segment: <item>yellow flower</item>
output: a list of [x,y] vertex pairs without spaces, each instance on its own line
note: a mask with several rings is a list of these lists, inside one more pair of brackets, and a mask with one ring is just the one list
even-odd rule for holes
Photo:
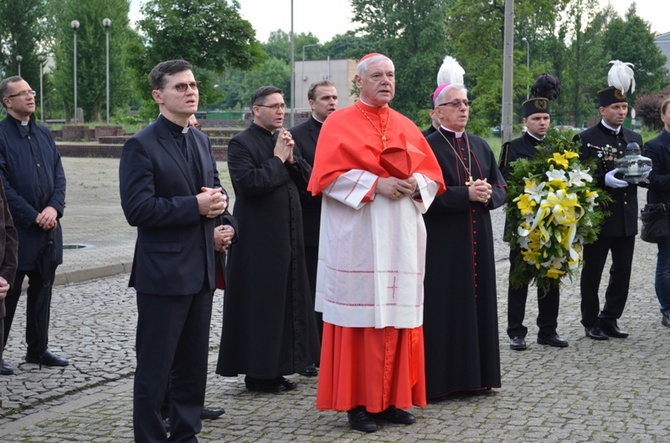
[[536,201],[528,194],[524,193],[518,197],[517,202],[517,206],[522,216],[526,216],[526,215],[534,212],[534,209],[537,205]]
[[565,274],[565,271],[552,267],[547,270],[546,275],[549,278],[555,279],[559,279],[561,276]]
[[539,250],[535,249],[528,249],[530,250],[521,251],[522,256],[524,260],[528,263],[535,265],[538,269],[540,266],[541,253]]

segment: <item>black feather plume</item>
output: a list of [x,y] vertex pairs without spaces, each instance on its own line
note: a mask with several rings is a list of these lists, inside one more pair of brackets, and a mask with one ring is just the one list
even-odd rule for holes
[[555,77],[549,74],[545,73],[537,78],[532,86],[531,91],[531,97],[542,97],[546,98],[550,100],[557,98],[559,94],[560,90],[560,81]]

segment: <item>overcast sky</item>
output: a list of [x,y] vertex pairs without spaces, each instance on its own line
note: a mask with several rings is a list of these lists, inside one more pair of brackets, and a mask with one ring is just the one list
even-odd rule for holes
[[[356,28],[357,24],[351,23],[351,8],[349,0],[330,0],[326,1],[306,0],[293,0],[293,26],[296,34],[312,32],[323,44],[334,36]],[[270,32],[280,29],[287,32],[291,30],[291,0],[239,0],[241,15],[250,22],[256,31],[257,39],[266,43]],[[637,0],[637,13],[641,18],[650,23],[652,32],[663,33],[670,32],[670,0]],[[599,0],[602,6],[611,3],[622,17],[632,2],[628,0]],[[138,15],[142,0],[131,0],[131,20]]]

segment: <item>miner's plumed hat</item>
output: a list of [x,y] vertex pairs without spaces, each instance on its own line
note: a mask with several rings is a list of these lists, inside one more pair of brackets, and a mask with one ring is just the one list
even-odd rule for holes
[[627,102],[628,91],[632,93],[635,91],[635,81],[634,77],[633,64],[622,62],[618,60],[609,61],[612,65],[608,73],[608,83],[609,87],[601,90],[597,93],[599,105],[604,107],[616,103],[623,103]]
[[522,105],[524,118],[537,113],[550,113],[549,106],[549,101],[558,97],[560,90],[560,81],[555,77],[546,73],[542,73],[535,81],[531,89],[531,92],[533,97],[525,101]]

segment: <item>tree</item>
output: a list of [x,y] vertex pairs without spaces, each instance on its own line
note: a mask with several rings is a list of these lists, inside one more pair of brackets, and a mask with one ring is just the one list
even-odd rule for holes
[[129,4],[127,0],[90,0],[83,2],[76,0],[52,0],[50,4],[55,36],[54,52],[56,63],[54,74],[54,93],[58,93],[67,115],[73,115],[74,91],[74,32],[70,22],[76,19],[80,27],[76,30],[77,48],[77,106],[83,109],[85,120],[102,121],[103,110],[106,106],[106,31],[102,23],[104,18],[109,18],[112,24],[109,30],[110,56],[110,109],[127,106],[132,87],[126,48],[134,35],[129,26]]
[[447,51],[445,39],[447,10],[453,0],[379,0],[373,3],[366,0],[351,0],[353,11],[353,21],[364,24],[359,31],[377,52],[382,52],[394,61],[396,73],[396,93],[393,103],[394,108],[412,118],[416,118],[420,110],[424,110],[430,105],[429,96],[435,89],[437,71]]
[[222,73],[225,68],[251,69],[266,57],[255,36],[255,32],[250,23],[241,17],[237,1],[215,0],[148,0],[142,8],[144,17],[138,24],[146,39],[145,69],[149,69],[161,61],[180,58],[187,60],[196,67]]
[[371,41],[361,36],[356,35],[353,31],[348,31],[347,33],[335,35],[331,40],[323,45],[323,52],[332,59],[353,59],[357,60],[366,54],[374,51],[374,47]]
[[[469,95],[474,99],[469,128],[476,132],[486,122],[499,124],[502,106],[502,81],[505,0],[457,0],[449,12],[447,35],[453,48],[453,56],[461,63],[465,70],[465,82],[470,91]],[[552,1],[548,0],[518,0],[514,2],[515,25],[514,48],[522,48],[514,52],[514,76],[513,83],[515,102],[518,110],[521,102],[525,99],[527,87],[538,75],[549,70],[552,57],[557,54],[549,52],[556,41],[549,38],[555,34],[555,26],[558,15],[565,7],[567,0]],[[530,72],[526,69],[526,47],[522,37],[527,38],[528,46],[532,52]],[[482,124],[476,121],[482,119]]]
[[665,98],[660,95],[652,95],[646,96],[638,97],[635,103],[636,117],[642,120],[644,127],[653,131],[661,131],[664,127],[664,122],[660,119],[661,111],[661,106]]
[[45,0],[24,0],[20,2],[12,2],[8,1],[0,2],[0,72],[2,77],[17,75],[19,62],[16,57],[20,56],[21,75],[33,88],[37,89],[39,82],[39,63],[37,57],[42,54],[41,48],[45,32],[44,8]]
[[650,30],[650,24],[641,19],[636,13],[636,4],[632,3],[625,15],[625,20],[617,16],[612,19],[605,30],[603,41],[609,59],[617,59],[634,64],[635,68],[636,92],[633,94],[648,94],[659,91],[663,88],[668,71],[665,67],[665,58],[658,47],[654,42],[654,35]]

